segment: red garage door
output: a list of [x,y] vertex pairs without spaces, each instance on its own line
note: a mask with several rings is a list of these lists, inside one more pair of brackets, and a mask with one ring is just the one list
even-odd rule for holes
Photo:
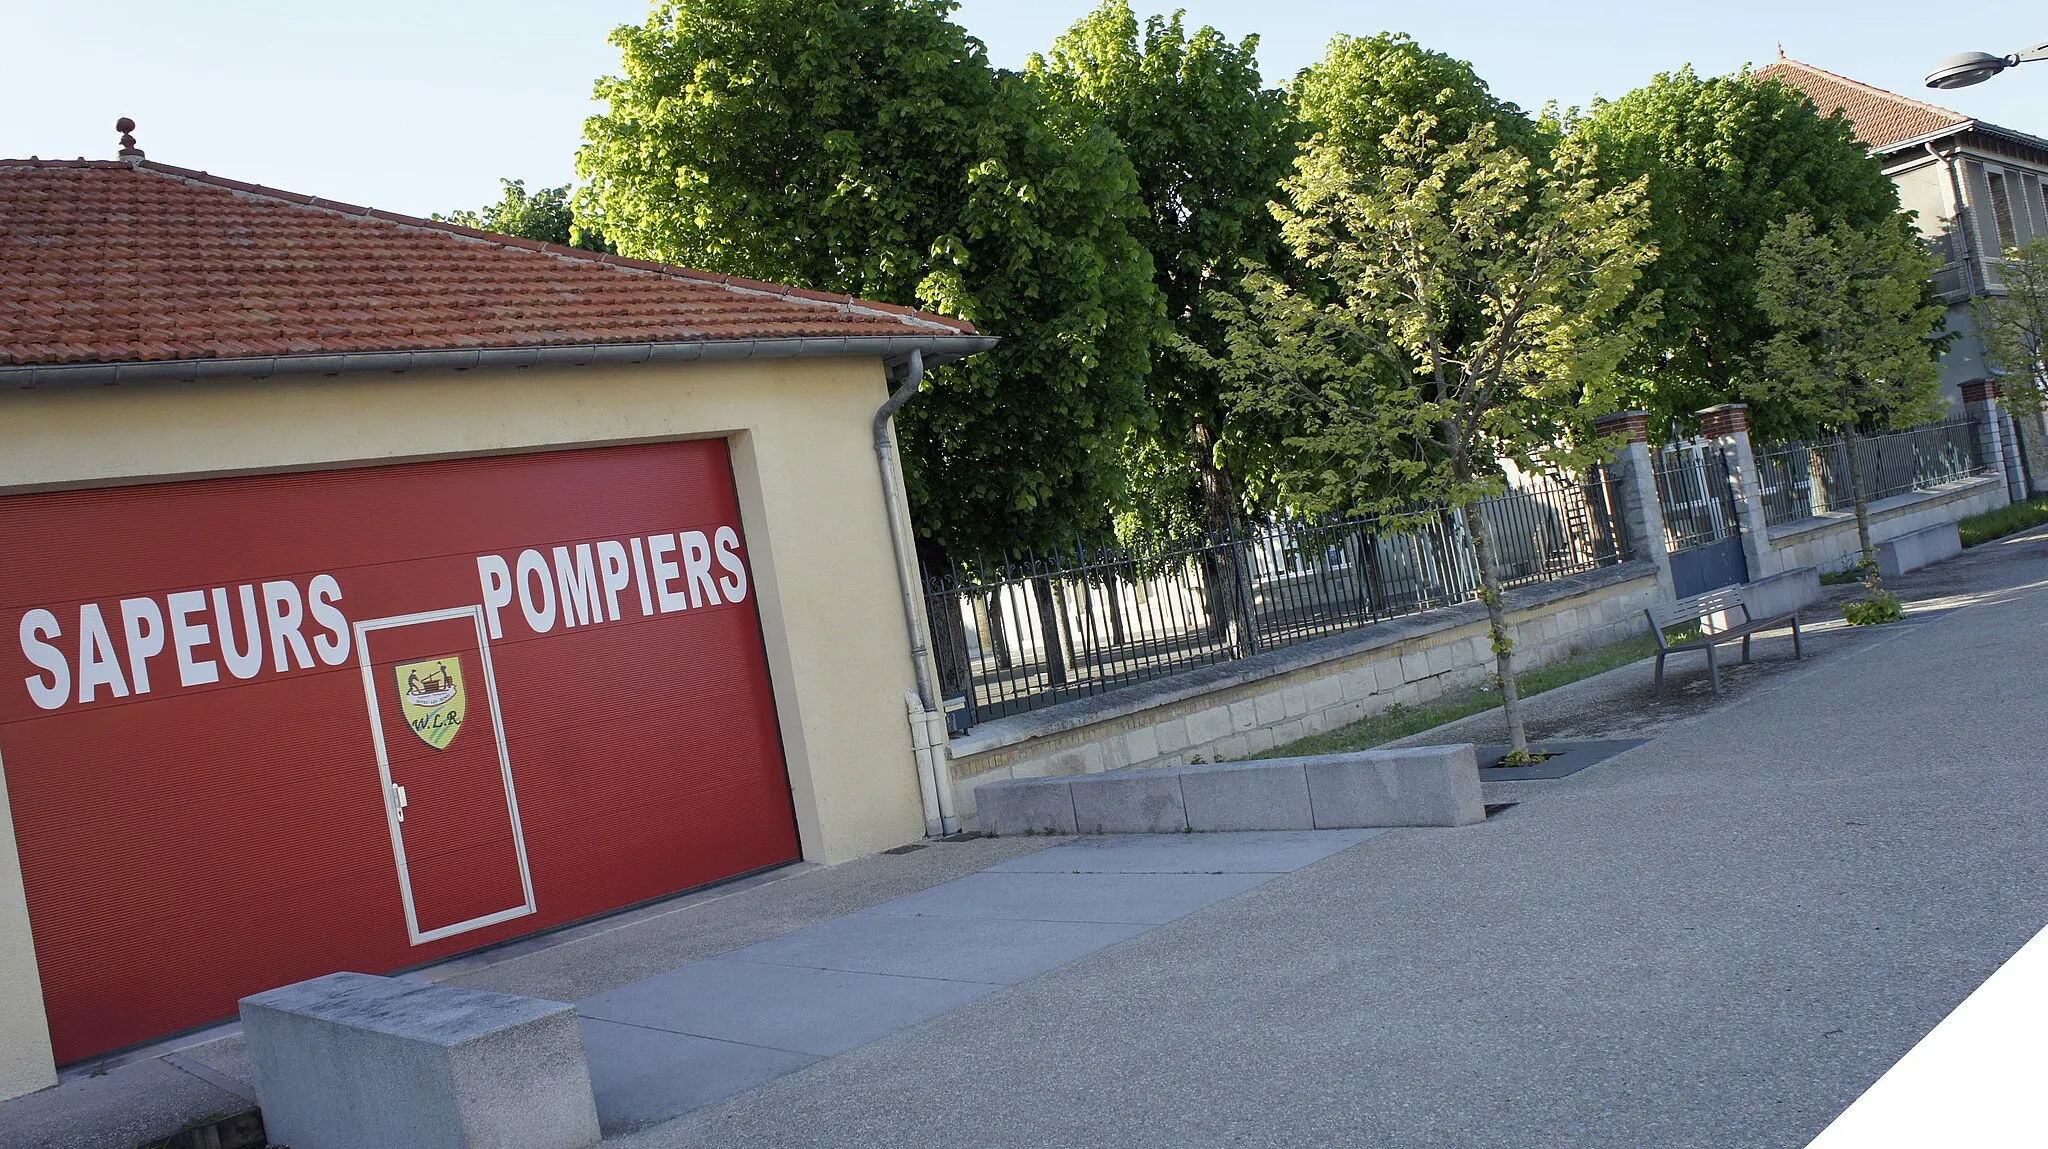
[[707,441],[0,498],[0,618],[18,640],[0,642],[0,740],[51,1026],[60,1063],[234,1013],[240,995],[340,969],[389,971],[792,859],[800,854],[727,447]]

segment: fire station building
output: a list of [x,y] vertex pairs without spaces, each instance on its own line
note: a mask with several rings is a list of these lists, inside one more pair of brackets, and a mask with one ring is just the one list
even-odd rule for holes
[[50,1084],[55,1066],[232,1016],[241,995],[337,970],[395,971],[795,860],[840,861],[920,837],[927,829],[904,694],[917,684],[897,543],[908,522],[877,411],[917,370],[992,346],[968,324],[892,307],[518,240],[225,180],[140,159],[0,164],[0,1098]]

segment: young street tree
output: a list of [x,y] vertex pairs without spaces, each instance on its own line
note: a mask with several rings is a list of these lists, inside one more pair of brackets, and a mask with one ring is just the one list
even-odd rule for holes
[[2044,388],[2048,388],[2048,240],[2036,239],[2024,246],[2005,250],[2000,276],[2006,294],[1983,297],[1975,304],[1974,317],[1985,347],[1987,361],[2001,371],[2000,386],[2005,402],[2015,415],[2038,418],[2042,412]]
[[1870,532],[1860,435],[1864,429],[1911,424],[1933,418],[1941,408],[1937,351],[1944,308],[1928,298],[1927,283],[1937,267],[1906,216],[1898,215],[1870,229],[1839,223],[1823,228],[1802,212],[1770,228],[1758,252],[1757,302],[1775,331],[1762,348],[1761,371],[1744,386],[1744,395],[1757,403],[1773,403],[1809,424],[1838,432],[1844,439],[1865,583],[1875,601],[1879,579]]
[[1405,116],[1378,144],[1378,167],[1360,168],[1349,150],[1312,139],[1288,184],[1282,229],[1295,255],[1330,292],[1316,299],[1266,277],[1233,331],[1237,403],[1299,422],[1282,475],[1295,502],[1312,511],[1401,513],[1421,500],[1458,509],[1471,532],[1515,760],[1528,758],[1497,546],[1481,502],[1505,487],[1504,466],[1583,468],[1600,448],[1588,429],[1596,403],[1587,399],[1633,345],[1643,319],[1616,319],[1653,251],[1638,238],[1647,223],[1641,183],[1603,189],[1594,178],[1592,151],[1581,138],[1567,134],[1544,165],[1501,143],[1491,124],[1472,125],[1454,142],[1441,140],[1434,115]]
[[[1659,429],[1674,419],[1688,424],[1703,407],[1738,399],[1744,379],[1755,373],[1773,329],[1757,302],[1758,250],[1768,229],[1796,212],[1868,229],[1898,213],[1897,189],[1842,115],[1824,116],[1805,94],[1778,81],[1741,75],[1700,78],[1688,67],[1591,109],[1581,127],[1600,149],[1602,178],[1614,187],[1647,177],[1651,225],[1646,237],[1659,251],[1639,282],[1639,290],[1660,300],[1660,320],[1623,365],[1627,405],[1648,410]],[[1780,435],[1810,432],[1796,411],[1759,401],[1750,410],[1759,432]]]
[[1004,340],[994,351],[931,372],[927,393],[897,416],[920,552],[930,567],[1005,549],[1059,545],[1099,526],[1121,486],[1120,448],[1146,411],[1144,380],[1163,316],[1149,257],[1128,229],[1145,214],[1130,167],[1107,130],[1067,114],[1030,79],[991,68],[981,44],[948,19],[952,0],[663,0],[642,25],[617,29],[623,74],[597,83],[608,111],[587,121],[578,169],[587,182],[577,209],[625,254],[888,301],[965,318]]

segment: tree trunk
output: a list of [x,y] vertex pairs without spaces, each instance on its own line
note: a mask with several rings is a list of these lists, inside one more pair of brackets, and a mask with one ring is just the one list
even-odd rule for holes
[[1079,667],[1089,674],[1098,671],[1101,664],[1101,635],[1096,616],[1093,581],[1085,576],[1077,581],[1078,597],[1077,608],[1080,614],[1078,630],[1080,641],[1078,645],[1082,654],[1076,660]]
[[1105,567],[1103,576],[1107,603],[1107,611],[1111,634],[1112,648],[1120,653],[1127,642],[1127,633],[1121,598],[1122,581],[1116,567]]
[[1059,617],[1055,591],[1049,577],[1042,576],[1031,579],[1038,612],[1042,655],[1046,670],[1048,685],[1057,687],[1067,684],[1068,678],[1065,663],[1065,645],[1061,639]]
[[1008,627],[1006,618],[1005,591],[999,588],[988,593],[986,611],[989,622],[989,640],[993,651],[995,664],[998,669],[1007,670],[1015,666],[1007,635]]
[[1364,534],[1357,537],[1356,544],[1360,558],[1357,566],[1362,612],[1368,618],[1377,617],[1382,610],[1388,608],[1390,602],[1376,534]]
[[1482,601],[1486,604],[1492,649],[1495,653],[1505,715],[1511,744],[1510,757],[1517,760],[1527,757],[1528,744],[1513,663],[1513,640],[1506,621],[1498,557],[1479,506],[1476,502],[1465,509],[1473,528],[1473,542],[1482,580]]
[[927,580],[937,580],[936,588],[925,597],[941,697],[972,696],[972,664],[967,638],[966,622],[962,612],[963,600],[950,556],[945,549],[927,540],[919,539],[916,545],[920,562]]
[[1209,539],[1230,543],[1221,556],[1212,550],[1204,561],[1212,640],[1223,642],[1239,658],[1257,652],[1250,626],[1248,580],[1237,542],[1238,516],[1234,477],[1215,462],[1216,436],[1206,423],[1198,419],[1193,426],[1194,457],[1199,478]]
[[1843,441],[1859,542],[1860,570],[1866,588],[1871,591],[1878,589],[1879,581],[1874,545],[1871,539],[1866,488],[1863,481],[1858,438],[1854,427],[1845,427]]
[[[1481,576],[1481,597],[1487,611],[1491,646],[1496,656],[1497,675],[1501,683],[1502,705],[1510,740],[1510,752],[1505,761],[1518,764],[1528,760],[1528,745],[1514,668],[1514,643],[1506,621],[1498,555],[1486,523],[1481,503],[1475,501],[1463,507]],[[1461,486],[1469,484],[1473,477],[1469,458],[1453,429],[1447,426],[1444,430],[1451,451],[1453,471]]]
[[1076,632],[1071,615],[1070,598],[1066,586],[1053,586],[1059,635],[1064,639],[1064,648],[1067,654],[1065,671],[1069,672],[1077,670],[1085,671],[1086,661],[1080,652],[1080,644],[1076,642]]

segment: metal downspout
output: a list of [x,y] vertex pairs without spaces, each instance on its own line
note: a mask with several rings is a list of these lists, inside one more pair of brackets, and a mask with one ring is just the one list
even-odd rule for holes
[[1936,149],[1932,141],[1923,145],[1929,155],[1943,162],[1947,172],[1956,207],[1956,227],[1962,238],[1964,255],[1963,265],[1966,299],[1976,296],[1976,251],[1963,187],[1958,176],[1956,158],[1960,148],[1952,149],[1945,153]]
[[[922,350],[912,349],[903,381],[876,412],[873,424],[874,442],[884,493],[886,514],[894,547],[905,620],[920,703],[928,714],[942,713],[937,675],[926,633],[920,593],[917,556],[907,515],[907,498],[892,430],[893,415],[920,389],[925,372]],[[919,761],[918,772],[928,836],[956,833],[958,826],[954,813],[950,778],[939,767],[943,747],[935,747],[929,761]]]

